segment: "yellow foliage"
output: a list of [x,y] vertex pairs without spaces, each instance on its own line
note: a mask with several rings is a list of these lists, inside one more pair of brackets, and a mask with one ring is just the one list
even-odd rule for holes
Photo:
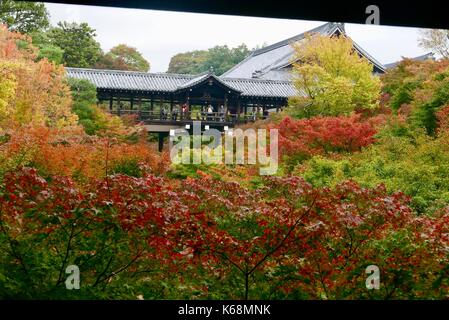
[[17,89],[17,84],[15,76],[10,71],[9,73],[9,69],[13,65],[10,63],[4,62],[0,64],[0,119],[4,118],[9,116],[10,112],[8,108],[8,101],[15,95],[16,87]]
[[[65,75],[63,67],[54,64],[45,59],[35,62],[36,50],[31,44],[29,38],[8,31],[4,26],[0,26],[0,127],[9,127],[14,123],[22,125],[29,124],[41,126],[43,125],[58,128],[76,125],[78,118],[71,110],[72,103],[70,90],[65,81]],[[22,45],[18,46],[19,40]]]
[[381,85],[378,77],[372,74],[373,68],[369,61],[362,57],[354,50],[352,41],[344,36],[330,38],[325,36],[317,35],[309,35],[304,41],[294,44],[296,62],[293,69],[295,85],[302,95],[291,100],[289,104],[306,108],[311,108],[313,114],[330,115],[350,114],[355,108],[377,108]]

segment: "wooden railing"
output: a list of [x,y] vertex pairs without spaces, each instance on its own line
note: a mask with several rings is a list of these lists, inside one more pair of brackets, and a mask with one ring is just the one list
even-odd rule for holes
[[178,121],[190,121],[194,120],[206,122],[214,122],[239,123],[245,123],[252,122],[258,119],[265,119],[266,117],[259,114],[240,114],[240,116],[236,114],[225,114],[218,112],[214,112],[210,113],[206,112],[169,112],[171,111],[163,112],[140,110],[126,110],[121,109],[117,110],[108,111],[112,114],[120,116],[131,115],[135,116],[137,121],[141,121],[145,122],[150,121],[165,121],[169,122]]

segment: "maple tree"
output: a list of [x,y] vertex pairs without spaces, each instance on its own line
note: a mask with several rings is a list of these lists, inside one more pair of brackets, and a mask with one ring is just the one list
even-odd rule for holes
[[428,134],[434,135],[437,129],[438,123],[437,114],[441,108],[445,106],[449,101],[447,90],[449,85],[447,76],[449,68],[448,59],[435,61],[431,60],[420,61],[416,61],[409,59],[404,59],[392,70],[382,76],[383,85],[383,89],[388,95],[388,99],[384,102],[395,111],[400,112],[407,108],[409,111],[401,113],[408,115],[408,122],[417,127],[425,128]]
[[[362,188],[353,182],[346,182],[333,189],[316,189],[300,178],[267,178],[263,186],[252,191],[232,182],[222,182],[208,178],[188,179],[179,184],[150,174],[137,178],[117,174],[95,181],[83,192],[68,178],[54,176],[49,182],[39,176],[34,169],[24,168],[5,176],[0,195],[0,246],[5,248],[7,255],[2,257],[2,287],[9,287],[1,295],[13,297],[50,297],[55,294],[71,295],[67,291],[63,294],[61,272],[69,262],[79,264],[83,274],[84,292],[88,297],[108,296],[117,290],[126,296],[119,288],[122,283],[132,283],[139,288],[147,277],[160,277],[169,272],[172,291],[165,294],[178,296],[195,294],[201,297],[260,298],[287,297],[323,299],[338,298],[401,298],[418,296],[424,293],[428,296],[440,297],[444,290],[431,284],[436,281],[447,287],[448,281],[442,261],[448,261],[445,247],[448,243],[447,230],[448,213],[443,211],[433,216],[415,216],[408,205],[409,199],[401,193],[388,194],[383,186],[370,189]],[[365,267],[374,263],[383,269],[382,290],[371,293],[364,289]],[[130,294],[143,293],[138,289]],[[429,237],[436,241],[428,242]]]
[[309,117],[315,115],[348,115],[357,108],[376,108],[379,102],[380,84],[378,77],[372,74],[373,66],[364,58],[360,57],[353,47],[352,41],[344,36],[336,37],[330,37],[313,34],[307,36],[304,40],[294,44],[296,62],[293,66],[294,83],[300,94],[289,101],[290,108],[292,113],[301,117]]
[[333,186],[347,179],[353,179],[365,187],[373,187],[381,183],[386,185],[389,192],[400,190],[412,197],[412,206],[418,213],[433,212],[437,208],[447,206],[449,199],[447,186],[448,177],[447,164],[449,153],[447,141],[448,135],[444,130],[437,138],[428,137],[424,132],[417,132],[404,130],[398,130],[399,136],[386,135],[379,138],[376,144],[371,145],[359,153],[333,159],[317,156],[310,159],[298,166],[293,172],[301,175],[316,186]]
[[[0,71],[3,76],[0,81],[0,123],[2,127],[7,127],[14,123],[44,125],[55,127],[74,126],[77,122],[77,116],[71,112],[71,98],[69,88],[65,82],[65,74],[62,67],[54,65],[45,59],[35,62],[37,51],[31,44],[29,37],[8,31],[5,26],[0,25]],[[21,48],[17,45],[20,41],[26,44]]]
[[22,166],[32,166],[38,169],[41,174],[47,176],[60,175],[74,178],[78,183],[88,183],[90,179],[103,177],[109,173],[124,173],[136,176],[140,176],[145,171],[144,167],[149,167],[153,173],[160,174],[167,170],[165,163],[168,161],[168,155],[164,153],[160,155],[156,152],[156,146],[146,143],[145,136],[140,137],[136,143],[128,143],[117,138],[89,136],[85,134],[81,128],[57,130],[44,127],[27,127],[19,129],[5,131],[2,136],[3,140],[0,146],[0,158],[2,162],[0,169],[0,177],[7,172],[16,170]]
[[315,117],[307,119],[294,120],[288,116],[282,119],[279,123],[269,125],[279,130],[279,149],[282,156],[292,165],[299,161],[306,159],[313,155],[321,155],[338,152],[346,152],[346,153],[358,151],[376,141],[374,137],[377,132],[376,128],[384,121],[380,118],[372,118],[367,121],[363,119],[361,115],[355,114],[348,117],[344,116],[334,117]]

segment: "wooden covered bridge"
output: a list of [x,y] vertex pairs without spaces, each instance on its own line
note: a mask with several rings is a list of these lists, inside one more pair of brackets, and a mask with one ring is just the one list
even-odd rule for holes
[[180,128],[199,120],[202,125],[222,129],[226,126],[231,127],[239,123],[243,123],[267,116],[269,112],[276,112],[286,106],[289,97],[298,95],[291,81],[218,77],[211,71],[197,75],[193,75],[162,73],[148,73],[128,71],[75,68],[66,68],[67,76],[73,78],[90,80],[97,88],[97,96],[100,104],[106,104],[106,108],[112,113],[119,115],[134,114],[138,120],[143,122],[149,132],[156,132],[160,134],[160,141],[172,129]]

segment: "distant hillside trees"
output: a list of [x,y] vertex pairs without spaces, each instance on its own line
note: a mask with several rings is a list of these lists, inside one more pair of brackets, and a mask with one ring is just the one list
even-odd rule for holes
[[65,66],[72,67],[91,67],[100,59],[102,52],[100,45],[95,39],[96,35],[95,30],[90,27],[87,23],[77,23],[59,22],[57,26],[50,29],[47,34],[50,44],[59,47],[64,51],[63,56],[63,62]]
[[12,31],[17,31],[22,33],[26,33],[46,29],[49,25],[49,13],[45,7],[44,3],[38,2],[14,1],[8,0],[2,0],[0,3],[0,23],[8,25],[9,29]]
[[222,46],[216,46],[207,50],[198,50],[177,54],[171,58],[167,72],[172,73],[197,74],[207,71],[212,67],[217,75],[221,75],[228,70],[243,60],[250,52],[249,48],[244,44],[241,45],[234,48],[230,48],[226,45]]
[[137,49],[126,45],[127,44],[120,44],[110,49],[110,51],[100,57],[99,61],[95,64],[95,68],[104,69],[122,70],[135,71],[148,72],[150,69],[150,64],[142,55]]
[[108,69],[148,72],[150,68],[150,64],[137,49],[124,44],[120,44],[114,47],[105,54],[101,48],[100,43],[96,41],[96,30],[92,28],[86,23],[77,23],[59,22],[57,26],[44,31],[35,31],[30,34],[34,45],[39,48],[39,59],[45,58],[56,63],[69,67]]

